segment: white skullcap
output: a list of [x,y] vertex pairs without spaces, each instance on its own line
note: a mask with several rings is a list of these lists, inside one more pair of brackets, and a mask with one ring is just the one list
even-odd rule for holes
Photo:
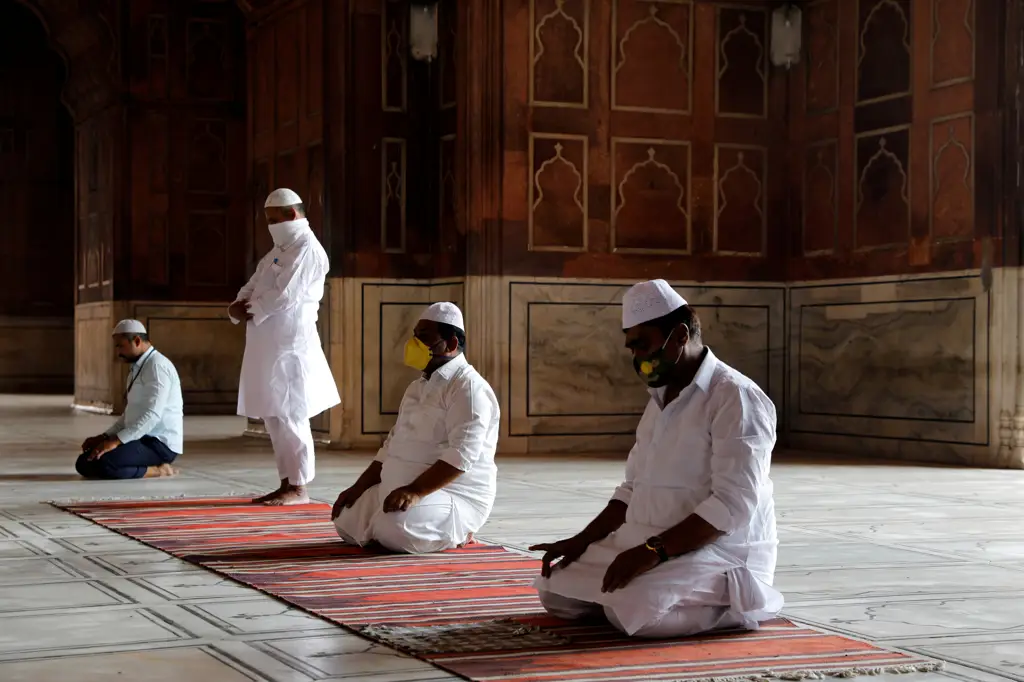
[[134,319],[126,319],[119,322],[115,327],[111,335],[119,335],[124,334],[129,335],[146,334],[147,332],[145,327],[142,322]]
[[635,284],[624,294],[622,304],[622,329],[628,329],[664,316],[687,304],[686,300],[681,296],[662,278]]
[[297,205],[303,202],[297,193],[290,189],[284,188],[279,188],[270,193],[265,202],[265,208],[278,207],[287,207]]
[[439,302],[431,305],[425,310],[419,319],[427,320],[450,325],[464,332],[465,330],[462,311],[453,303],[449,302]]

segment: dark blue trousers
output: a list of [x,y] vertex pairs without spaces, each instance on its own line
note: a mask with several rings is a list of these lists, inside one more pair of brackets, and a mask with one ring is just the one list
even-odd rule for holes
[[76,461],[75,468],[82,477],[89,479],[104,479],[111,480],[140,478],[144,476],[148,467],[172,463],[178,455],[172,451],[160,440],[150,436],[144,436],[139,439],[119,446],[108,452],[98,459],[90,461],[87,453],[80,455]]

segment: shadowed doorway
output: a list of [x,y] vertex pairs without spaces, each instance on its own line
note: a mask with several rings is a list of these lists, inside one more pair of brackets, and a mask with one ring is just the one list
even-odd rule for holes
[[74,380],[74,129],[70,114],[60,99],[67,72],[60,56],[51,48],[44,25],[28,8],[12,0],[0,0],[0,251],[3,255],[3,266],[0,270],[0,393],[72,393]]

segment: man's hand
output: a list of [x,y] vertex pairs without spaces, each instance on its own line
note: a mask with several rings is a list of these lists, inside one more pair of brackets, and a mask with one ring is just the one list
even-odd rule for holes
[[230,305],[228,311],[230,316],[236,320],[245,321],[252,320],[253,316],[248,309],[249,302],[246,299],[241,301],[236,301]]
[[104,437],[104,438],[92,448],[88,458],[90,460],[97,460],[107,453],[120,446],[123,443],[115,436]]
[[331,516],[332,521],[338,518],[344,509],[349,508],[364,494],[365,490],[355,484],[340,493],[333,506]]
[[384,501],[382,510],[386,513],[401,512],[405,512],[421,500],[421,495],[413,491],[407,485],[396,489],[389,494]]
[[86,438],[81,445],[81,453],[89,453],[98,445],[107,438],[106,434],[100,434]]
[[642,545],[622,552],[618,555],[608,568],[603,581],[602,592],[613,592],[626,586],[638,576],[649,571],[661,563],[657,554]]
[[541,573],[542,577],[549,578],[552,573],[551,561],[561,558],[556,567],[565,568],[574,562],[584,553],[591,543],[579,535],[552,543],[544,543],[529,547],[530,551],[544,551]]

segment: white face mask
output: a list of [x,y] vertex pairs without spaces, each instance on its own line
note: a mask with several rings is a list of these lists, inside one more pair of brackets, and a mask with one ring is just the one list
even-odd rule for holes
[[273,224],[268,226],[269,231],[273,239],[274,244],[279,247],[283,247],[288,245],[295,241],[302,233],[309,229],[309,225],[308,220],[304,218]]

